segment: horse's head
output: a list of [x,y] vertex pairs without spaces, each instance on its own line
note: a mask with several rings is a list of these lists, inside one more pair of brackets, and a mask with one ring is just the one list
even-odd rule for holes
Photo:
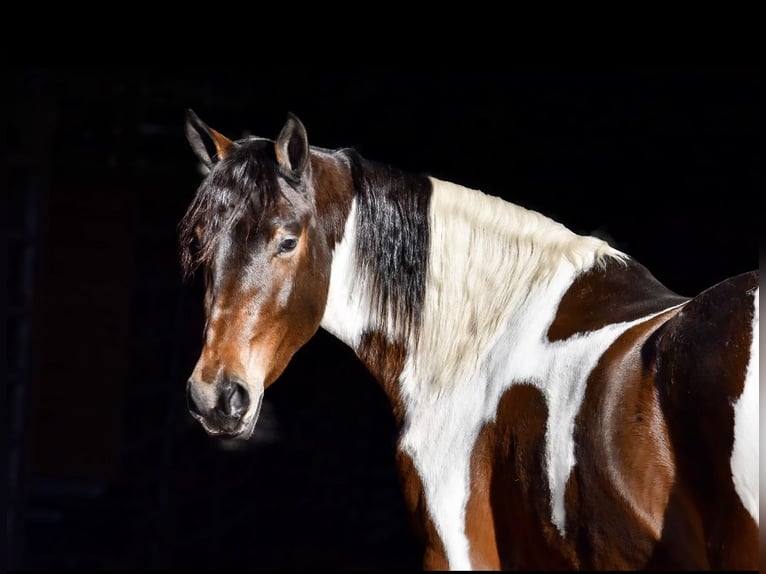
[[304,125],[291,114],[276,140],[249,138],[233,141],[210,128],[189,110],[186,122],[186,135],[197,157],[210,169],[180,225],[180,244],[184,268],[188,274],[198,266],[204,271],[206,320],[203,349],[186,387],[189,410],[210,434],[247,439],[251,435],[258,417],[264,390],[279,377],[296,351],[316,333],[326,304],[331,262],[331,249],[317,222],[314,183],[309,146]]

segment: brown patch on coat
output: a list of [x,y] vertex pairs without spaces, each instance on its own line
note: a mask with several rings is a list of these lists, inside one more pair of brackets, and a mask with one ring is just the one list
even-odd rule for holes
[[410,456],[399,448],[397,452],[397,464],[399,476],[405,503],[411,518],[411,523],[416,536],[420,539],[424,547],[423,568],[427,570],[448,570],[449,566],[442,540],[437,532],[429,513],[421,479]]
[[471,558],[474,569],[570,569],[577,566],[577,560],[571,548],[560,537],[550,518],[550,497],[547,478],[544,468],[545,432],[548,411],[545,399],[538,388],[524,384],[515,384],[505,392],[499,404],[495,421],[485,425],[478,436],[471,460],[471,492],[466,508],[466,534],[469,539]]
[[577,277],[562,298],[553,321],[548,331],[549,341],[563,340],[579,333],[594,331],[615,323],[635,320],[689,300],[674,293],[661,284],[643,265],[631,259],[624,262],[608,258],[602,266],[594,267]]
[[322,192],[316,194],[317,221],[321,223],[328,244],[331,250],[343,237],[346,221],[350,212],[354,191],[349,167],[341,159],[313,153],[310,157],[310,162],[314,188]]
[[401,427],[404,415],[404,406],[400,394],[400,377],[408,354],[403,344],[390,341],[386,336],[377,331],[368,331],[362,335],[357,354],[370,373],[375,377],[389,399],[397,426]]
[[656,364],[652,335],[679,310],[674,309],[628,329],[605,352],[589,378],[581,410],[575,421],[575,466],[568,482],[566,491],[567,535],[574,543],[583,567],[591,569],[644,569],[652,556],[661,537],[665,514],[675,477],[675,461],[655,384]]

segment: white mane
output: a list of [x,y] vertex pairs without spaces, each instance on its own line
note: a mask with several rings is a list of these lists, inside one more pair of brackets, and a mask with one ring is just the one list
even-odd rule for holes
[[608,257],[623,259],[628,257],[599,238],[576,235],[563,225],[540,214],[478,191],[432,178],[433,188],[429,218],[431,234],[427,294],[419,340],[414,344],[420,357],[427,357],[434,378],[430,383],[438,385],[461,379],[460,372],[468,366],[480,364],[480,355],[489,348],[492,338],[531,294],[541,292],[555,275],[563,271],[572,277]]

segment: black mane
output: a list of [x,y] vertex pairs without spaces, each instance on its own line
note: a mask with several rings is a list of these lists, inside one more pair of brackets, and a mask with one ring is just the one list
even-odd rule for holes
[[384,321],[390,315],[396,335],[405,341],[411,332],[416,332],[422,312],[425,295],[430,237],[428,215],[432,188],[430,180],[426,176],[408,173],[394,167],[366,160],[353,150],[346,150],[345,155],[349,160],[357,201],[356,257],[362,274],[370,276],[373,311]]

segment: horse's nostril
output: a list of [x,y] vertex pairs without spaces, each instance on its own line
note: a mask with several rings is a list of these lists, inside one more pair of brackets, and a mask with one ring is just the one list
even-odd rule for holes
[[237,383],[231,392],[230,397],[230,402],[232,409],[232,414],[238,416],[244,413],[248,408],[250,403],[248,390],[242,385]]
[[215,409],[231,418],[240,418],[247,410],[250,404],[249,394],[245,386],[241,383],[235,380],[226,380],[221,386],[219,398]]

